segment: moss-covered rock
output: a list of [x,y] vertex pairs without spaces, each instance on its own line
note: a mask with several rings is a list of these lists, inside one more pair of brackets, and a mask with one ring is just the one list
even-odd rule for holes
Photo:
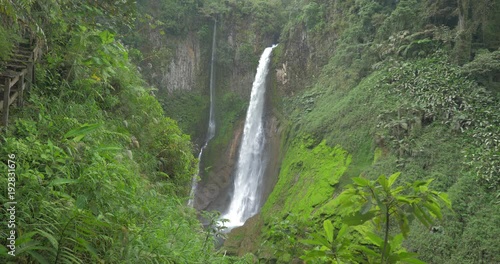
[[259,236],[263,226],[263,222],[259,213],[247,220],[244,226],[233,228],[229,234],[228,239],[224,243],[224,248],[227,252],[227,254],[232,255],[243,256],[249,252],[256,252],[259,246],[259,242],[260,240]]
[[332,197],[335,187],[346,170],[351,161],[351,157],[340,147],[329,147],[324,140],[317,144],[311,136],[303,136],[294,140],[287,151],[283,161],[281,170],[278,181],[262,210],[263,218],[266,219],[272,216],[277,216],[292,213],[299,215],[303,218],[307,218],[311,215],[324,203]]

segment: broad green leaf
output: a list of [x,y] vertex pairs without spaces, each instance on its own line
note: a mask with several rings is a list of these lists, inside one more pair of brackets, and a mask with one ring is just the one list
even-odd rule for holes
[[102,124],[85,124],[77,128],[69,131],[63,136],[66,138],[73,138],[73,140],[77,142],[79,141],[88,134],[92,132],[98,128],[101,127]]
[[334,228],[332,222],[329,220],[325,220],[323,223],[324,228],[326,237],[329,242],[331,243],[333,242],[333,238]]
[[[390,253],[392,252],[392,248],[390,244],[391,243],[387,243],[385,247],[385,255],[390,257],[391,255]],[[383,250],[383,246],[381,246],[382,252]],[[385,256],[384,259],[386,259]]]
[[375,211],[370,211],[362,215],[360,212],[357,212],[342,219],[343,223],[344,223],[350,226],[361,225],[375,217],[376,213]]
[[400,256],[397,254],[391,254],[390,249],[388,253],[387,251],[388,256],[386,264],[387,263],[399,263],[400,259]]
[[381,175],[377,180],[381,186],[382,186],[384,190],[388,191],[389,189],[389,188],[386,176],[385,175]]
[[324,246],[328,248],[330,247],[330,244],[327,239],[326,240],[323,236],[316,234],[311,234],[311,235],[314,239],[316,241],[320,243]]
[[349,226],[344,224],[341,228],[337,234],[337,239],[339,239],[343,237],[347,232],[349,228]]
[[372,232],[368,232],[366,233],[365,234],[366,238],[367,238],[375,245],[381,247],[383,245],[384,241],[383,239],[374,233]]
[[433,180],[434,179],[428,179],[430,180],[422,181],[417,181],[412,185],[417,188],[415,189],[423,193],[427,192],[429,189],[429,187],[428,187]]
[[424,262],[418,259],[414,258],[407,258],[403,260],[405,261],[403,262],[410,264],[426,264],[426,262]]
[[429,183],[426,182],[428,181],[415,181],[413,184],[414,187],[418,187],[423,186]]
[[369,196],[366,203],[361,207],[360,212],[362,214],[364,214],[368,212],[372,207],[372,200],[371,196]]
[[438,194],[439,198],[444,202],[447,207],[451,209],[451,202],[449,198],[447,193],[446,193],[443,192]]
[[403,213],[401,213],[398,219],[398,223],[403,236],[406,238],[408,236],[410,229],[408,220],[407,216]]
[[393,196],[398,194],[402,191],[405,190],[405,187],[401,186],[400,186],[396,187],[397,188],[391,190],[391,193]]
[[423,204],[431,213],[439,219],[443,218],[442,217],[442,214],[439,205],[431,201],[430,201]]
[[364,178],[358,177],[353,177],[352,179],[356,185],[363,187],[370,186],[370,181]]
[[301,259],[306,260],[304,261],[312,260],[326,256],[326,253],[324,251],[318,250],[310,250],[312,251],[308,251],[305,255],[301,256]]
[[397,179],[400,176],[401,172],[399,172],[392,174],[389,178],[388,183],[388,187],[391,187]]
[[396,249],[400,247],[401,247],[404,238],[403,234],[400,233],[393,237],[390,242],[389,242],[392,248]]
[[374,257],[380,257],[380,254],[376,252],[375,251],[370,249],[365,246],[359,245],[353,245],[351,248],[361,251],[365,253]]
[[416,216],[419,221],[427,227],[431,227],[430,226],[432,222],[428,215],[424,212],[421,210],[419,206],[415,205],[416,206],[413,206],[414,211],[414,215]]
[[419,188],[418,188],[420,192],[424,193],[428,191],[429,189],[427,185],[421,185],[423,186],[419,186]]
[[375,196],[373,197],[375,200],[377,204],[381,211],[382,209],[382,211],[386,208],[385,203],[382,203],[382,202],[377,194],[379,193],[375,193]]
[[71,184],[78,183],[79,181],[75,179],[60,178],[56,178],[50,182],[49,186],[56,186],[66,184]]
[[404,260],[416,257],[418,254],[410,252],[401,252],[397,254],[399,257],[399,259],[404,261]]
[[407,198],[406,196],[399,195],[395,197],[397,201],[408,204],[411,204],[415,202],[415,200]]

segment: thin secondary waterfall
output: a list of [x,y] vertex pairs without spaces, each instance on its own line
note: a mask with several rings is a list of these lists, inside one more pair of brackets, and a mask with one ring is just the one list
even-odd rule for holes
[[243,225],[245,221],[259,211],[261,203],[261,186],[265,169],[265,161],[263,157],[263,152],[265,143],[263,115],[266,85],[266,79],[269,68],[271,53],[274,46],[266,48],[260,58],[255,78],[252,87],[250,102],[247,112],[244,130],[238,160],[236,174],[234,181],[234,189],[230,204],[226,214],[221,217],[229,220],[228,227],[230,228]]
[[214,137],[216,125],[215,122],[214,112],[215,86],[214,81],[215,83],[215,72],[214,65],[216,53],[216,38],[217,20],[215,20],[214,24],[212,44],[211,62],[210,71],[210,101],[209,118],[209,122],[207,134],[206,142],[203,148],[204,149],[210,140]]
[[[215,19],[213,31],[212,48],[210,70],[210,82],[209,86],[210,90],[210,99],[209,116],[209,120],[207,134],[204,144],[200,150],[198,157],[198,160],[201,160],[202,155],[209,142],[215,135],[215,130],[216,126],[215,121],[214,112],[215,82],[215,74],[214,65],[216,53],[216,36],[217,22]],[[193,176],[191,186],[190,198],[188,202],[188,206],[194,207],[194,196],[196,192],[197,186],[197,178],[200,172],[200,168],[198,165],[198,172]]]

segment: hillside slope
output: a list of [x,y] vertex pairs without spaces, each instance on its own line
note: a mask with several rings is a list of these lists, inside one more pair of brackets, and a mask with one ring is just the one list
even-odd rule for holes
[[[281,114],[281,122],[288,125],[281,150],[282,160],[278,181],[261,213],[243,228],[234,230],[226,244],[230,251],[240,254],[250,251],[264,259],[287,263],[304,253],[298,238],[307,238],[312,230],[320,229],[324,219],[332,218],[335,210],[329,203],[354,176],[370,179],[400,171],[399,185],[419,180],[435,179],[431,185],[436,190],[449,193],[454,211],[444,211],[444,220],[434,223],[435,233],[414,221],[411,234],[404,243],[408,250],[419,253],[419,258],[429,263],[499,263],[497,241],[499,217],[499,139],[500,135],[498,91],[498,35],[494,33],[500,26],[495,14],[500,10],[499,1],[319,1],[291,1],[283,7],[289,18],[281,33],[280,45],[274,59],[275,72],[273,89],[281,99],[274,106]],[[251,242],[256,233],[260,234],[259,242]]]
[[[135,65],[128,60],[129,54],[140,56],[136,51],[127,49],[122,42],[134,27],[134,21],[146,14],[138,14],[134,1],[0,1],[0,70],[4,69],[5,64],[18,41],[24,37],[34,39],[43,54],[36,66],[36,79],[22,107],[11,106],[10,126],[0,128],[1,186],[2,215],[0,257],[2,263],[236,263],[241,260],[218,254],[214,247],[213,230],[203,228],[194,210],[186,205],[191,180],[197,165],[190,137],[182,132],[175,121],[165,114],[151,87],[143,80]],[[216,215],[206,215],[207,219],[217,219]]]

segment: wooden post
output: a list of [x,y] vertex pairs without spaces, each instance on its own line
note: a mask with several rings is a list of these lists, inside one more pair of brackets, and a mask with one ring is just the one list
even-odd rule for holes
[[33,85],[33,80],[34,64],[32,60],[30,60],[27,64],[27,71],[26,76],[27,76],[25,88],[26,92],[29,93],[32,85]]
[[25,79],[25,74],[22,74],[17,84],[18,84],[18,98],[17,105],[18,107],[22,107],[23,105],[23,95],[25,83],[24,81]]
[[3,106],[3,112],[2,123],[4,127],[7,127],[8,123],[9,108],[10,94],[10,78],[6,76],[5,81],[4,93]]
[[35,59],[33,56],[33,60],[31,66],[31,85],[35,85],[34,84],[36,80],[35,79]]
[[[35,78],[35,56],[36,56],[34,48],[31,48],[31,53],[29,61],[27,65],[29,85],[27,87],[27,92],[30,92],[31,88],[34,84]],[[34,47],[34,39],[31,40],[31,46],[29,47]]]

